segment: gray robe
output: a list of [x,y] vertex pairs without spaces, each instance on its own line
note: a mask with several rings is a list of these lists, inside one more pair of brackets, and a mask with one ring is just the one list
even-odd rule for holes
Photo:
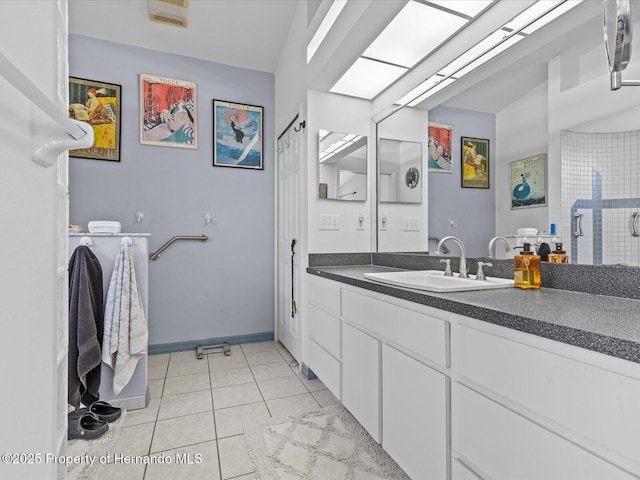
[[99,398],[99,391],[101,371],[101,346],[103,334],[104,311],[103,296],[102,268],[97,258],[87,246],[78,246],[72,255],[69,264],[69,345],[68,368],[68,403],[78,408],[81,401],[87,406]]

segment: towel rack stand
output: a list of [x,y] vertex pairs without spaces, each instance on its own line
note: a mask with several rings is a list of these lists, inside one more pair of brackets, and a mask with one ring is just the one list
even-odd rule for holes
[[149,258],[154,261],[158,259],[161,253],[177,240],[199,240],[202,242],[206,242],[209,238],[207,234],[202,234],[198,236],[174,236],[163,245],[156,251],[151,254]]

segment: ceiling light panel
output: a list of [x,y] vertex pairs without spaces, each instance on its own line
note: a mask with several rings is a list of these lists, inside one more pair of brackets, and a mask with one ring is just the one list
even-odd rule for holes
[[544,26],[570,10],[574,7],[582,2],[582,0],[568,0],[563,3],[554,9],[532,24],[522,30],[522,32],[526,34],[530,34]]
[[503,27],[513,30],[520,30],[526,25],[544,14],[562,1],[563,0],[540,0],[514,18],[514,19]]
[[455,11],[473,18],[475,16],[479,13],[487,6],[493,2],[493,0],[429,0],[430,3]]
[[482,65],[506,50],[510,48],[525,37],[523,37],[520,35],[514,35],[499,45],[487,52],[467,66],[460,70],[455,73],[456,77],[459,78],[463,76]]
[[331,93],[338,93],[368,99],[372,99],[384,89],[408,70],[408,69],[363,58],[359,58],[331,89]]
[[413,1],[410,1],[396,16],[367,49],[362,56],[411,68],[465,24],[469,20],[433,7]]
[[309,63],[324,40],[329,31],[337,19],[346,4],[347,0],[334,0],[332,4],[312,38],[307,47],[307,63]]
[[426,92],[422,95],[411,102],[409,106],[413,107],[417,105],[423,101],[446,87],[455,81],[453,78],[447,78],[449,79],[441,80],[437,85]]

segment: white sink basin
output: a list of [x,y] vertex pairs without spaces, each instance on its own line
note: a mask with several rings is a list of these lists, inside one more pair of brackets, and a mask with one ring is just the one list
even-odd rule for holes
[[364,277],[378,282],[392,285],[436,292],[452,292],[506,288],[514,287],[514,280],[494,277],[486,277],[486,280],[476,280],[474,274],[467,278],[459,278],[455,272],[453,277],[445,277],[443,271],[437,270],[423,270],[421,271],[407,271],[372,273],[365,273]]

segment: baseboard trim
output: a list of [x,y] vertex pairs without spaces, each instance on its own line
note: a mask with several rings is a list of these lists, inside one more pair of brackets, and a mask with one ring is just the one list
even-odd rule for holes
[[313,380],[317,378],[318,378],[312,370],[304,363],[302,363],[301,368],[301,372],[304,377],[308,380]]
[[274,331],[266,332],[226,337],[204,339],[162,344],[148,345],[148,351],[149,355],[175,352],[189,350],[195,350],[198,345],[217,345],[225,342],[231,345],[245,343],[251,343],[265,341],[274,340]]

